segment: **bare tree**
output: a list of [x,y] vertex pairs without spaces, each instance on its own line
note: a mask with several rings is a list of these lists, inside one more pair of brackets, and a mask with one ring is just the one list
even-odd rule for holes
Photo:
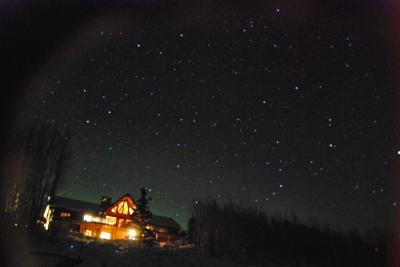
[[61,132],[56,125],[51,125],[48,123],[41,123],[36,121],[27,131],[17,131],[10,145],[8,160],[2,169],[3,180],[1,200],[1,208],[0,212],[7,220],[3,221],[31,232],[35,227],[36,222],[39,218],[48,197],[54,195],[64,179],[69,160],[69,144],[70,136],[68,128]]

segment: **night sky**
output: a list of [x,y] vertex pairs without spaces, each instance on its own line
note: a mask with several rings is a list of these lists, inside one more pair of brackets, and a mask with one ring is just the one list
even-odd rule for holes
[[[41,59],[32,70],[24,73],[26,81],[19,85],[26,91],[18,106],[17,125],[30,125],[35,118],[70,127],[72,156],[65,185],[60,190],[61,195],[97,203],[102,195],[109,195],[115,200],[129,191],[137,199],[140,187],[147,186],[153,199],[151,208],[154,213],[173,217],[185,227],[193,200],[215,199],[223,203],[230,200],[267,211],[298,215],[301,220],[327,222],[339,228],[387,226],[400,203],[393,186],[393,163],[398,157],[393,128],[396,106],[395,81],[391,62],[393,53],[384,6],[368,1],[258,1],[197,1],[203,4],[191,4],[181,1],[170,5],[156,1],[134,1],[129,4],[121,1],[113,6],[97,10],[74,24],[70,30],[46,35],[42,32],[37,37],[49,45],[28,51]],[[51,20],[42,19],[43,27],[50,27]]]

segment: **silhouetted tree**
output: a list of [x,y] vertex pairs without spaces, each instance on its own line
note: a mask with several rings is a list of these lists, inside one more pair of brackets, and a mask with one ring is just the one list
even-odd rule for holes
[[230,203],[221,206],[214,201],[207,202],[196,202],[193,208],[193,214],[188,223],[190,233],[189,236],[197,247],[212,255],[223,258],[229,258],[234,261],[241,262],[248,265],[267,266],[386,266],[386,247],[385,240],[379,239],[380,234],[375,230],[370,236],[372,243],[358,233],[347,234],[336,231],[326,225],[312,226],[299,222],[297,217],[293,216],[289,219],[279,215],[268,215],[251,208],[246,208]]
[[13,140],[9,145],[8,160],[2,168],[3,180],[0,205],[1,216],[8,219],[2,221],[25,230],[32,231],[37,221],[40,217],[48,197],[53,197],[60,185],[64,179],[69,159],[69,130],[60,131],[56,125],[35,121],[32,127],[24,131],[16,131]]
[[148,196],[148,191],[145,187],[141,187],[143,188],[140,188],[140,196],[137,201],[137,207],[139,218],[138,218],[140,222],[144,225],[145,225],[149,222],[148,221],[152,216],[152,214],[149,208],[149,205],[151,201],[152,200],[150,196]]
[[196,223],[195,219],[192,214],[188,222],[188,232],[187,234],[188,238],[188,242],[192,244],[195,244],[196,242],[196,231],[195,226],[196,228]]

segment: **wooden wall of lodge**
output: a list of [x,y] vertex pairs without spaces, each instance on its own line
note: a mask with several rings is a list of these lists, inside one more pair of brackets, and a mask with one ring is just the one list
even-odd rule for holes
[[[87,236],[86,230],[91,230],[91,237],[99,238],[101,232],[105,232],[110,233],[110,239],[113,240],[128,239],[128,231],[132,228],[119,227],[115,225],[109,225],[92,222],[80,222],[80,234]],[[154,231],[154,234],[157,241],[166,242],[174,242],[181,239],[183,237],[177,233],[165,232]]]
[[149,227],[148,229],[152,231],[155,236],[155,238],[157,241],[164,242],[174,242],[179,240],[182,239],[182,236],[180,235],[178,230],[176,230],[164,227],[161,227],[153,225],[149,225]]
[[174,242],[182,239],[182,236],[166,233],[154,232],[155,238],[157,241],[162,242]]
[[[100,238],[100,232],[106,232],[110,233],[110,240],[124,239],[128,239],[128,232],[132,227],[138,230],[133,224],[130,220],[124,218],[131,218],[131,215],[118,214],[106,212],[102,215],[117,217],[117,222],[122,222],[115,225],[111,225],[103,224],[96,222],[90,222],[80,221],[84,214],[79,212],[77,213],[69,210],[63,209],[59,209],[61,210],[56,210],[54,214],[56,215],[54,219],[59,222],[61,227],[62,231],[67,232],[68,229],[71,229],[72,225],[79,226],[79,233],[83,235],[87,236],[86,229],[91,231],[91,237]],[[157,241],[164,242],[174,242],[182,238],[178,231],[174,229],[170,229],[167,227],[161,227],[153,225],[150,225],[150,229],[154,234]],[[68,216],[61,216],[62,213],[68,213]],[[131,228],[123,227],[125,226],[131,226]]]
[[80,225],[80,233],[87,236],[87,230],[91,231],[91,237],[98,238],[100,237],[100,232],[105,232],[110,233],[110,240],[128,239],[128,233],[129,229],[124,227],[120,227],[112,225],[108,225],[99,223],[89,222],[81,222]]

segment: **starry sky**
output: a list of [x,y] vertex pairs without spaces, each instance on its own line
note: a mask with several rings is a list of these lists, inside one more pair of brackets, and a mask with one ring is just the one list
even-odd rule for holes
[[377,1],[272,1],[199,1],[192,3],[181,1],[167,2],[155,1],[115,1],[114,5],[89,2],[69,21],[61,10],[78,10],[77,5],[56,6],[33,12],[26,25],[14,24],[23,29],[19,42],[31,41],[32,46],[23,52],[23,43],[13,49],[20,56],[9,64],[22,64],[21,81],[18,85],[25,93],[18,99],[16,124],[29,125],[35,118],[70,127],[72,156],[66,182],[60,190],[61,195],[97,203],[103,194],[116,199],[128,192],[137,198],[140,186],[147,186],[153,199],[151,208],[154,213],[173,217],[185,227],[193,200],[216,199],[222,203],[230,200],[265,211],[297,215],[306,222],[329,222],[332,226],[342,228],[387,227],[400,202],[394,191],[393,163],[399,155],[393,127],[396,93],[392,58],[393,49],[383,6]]

